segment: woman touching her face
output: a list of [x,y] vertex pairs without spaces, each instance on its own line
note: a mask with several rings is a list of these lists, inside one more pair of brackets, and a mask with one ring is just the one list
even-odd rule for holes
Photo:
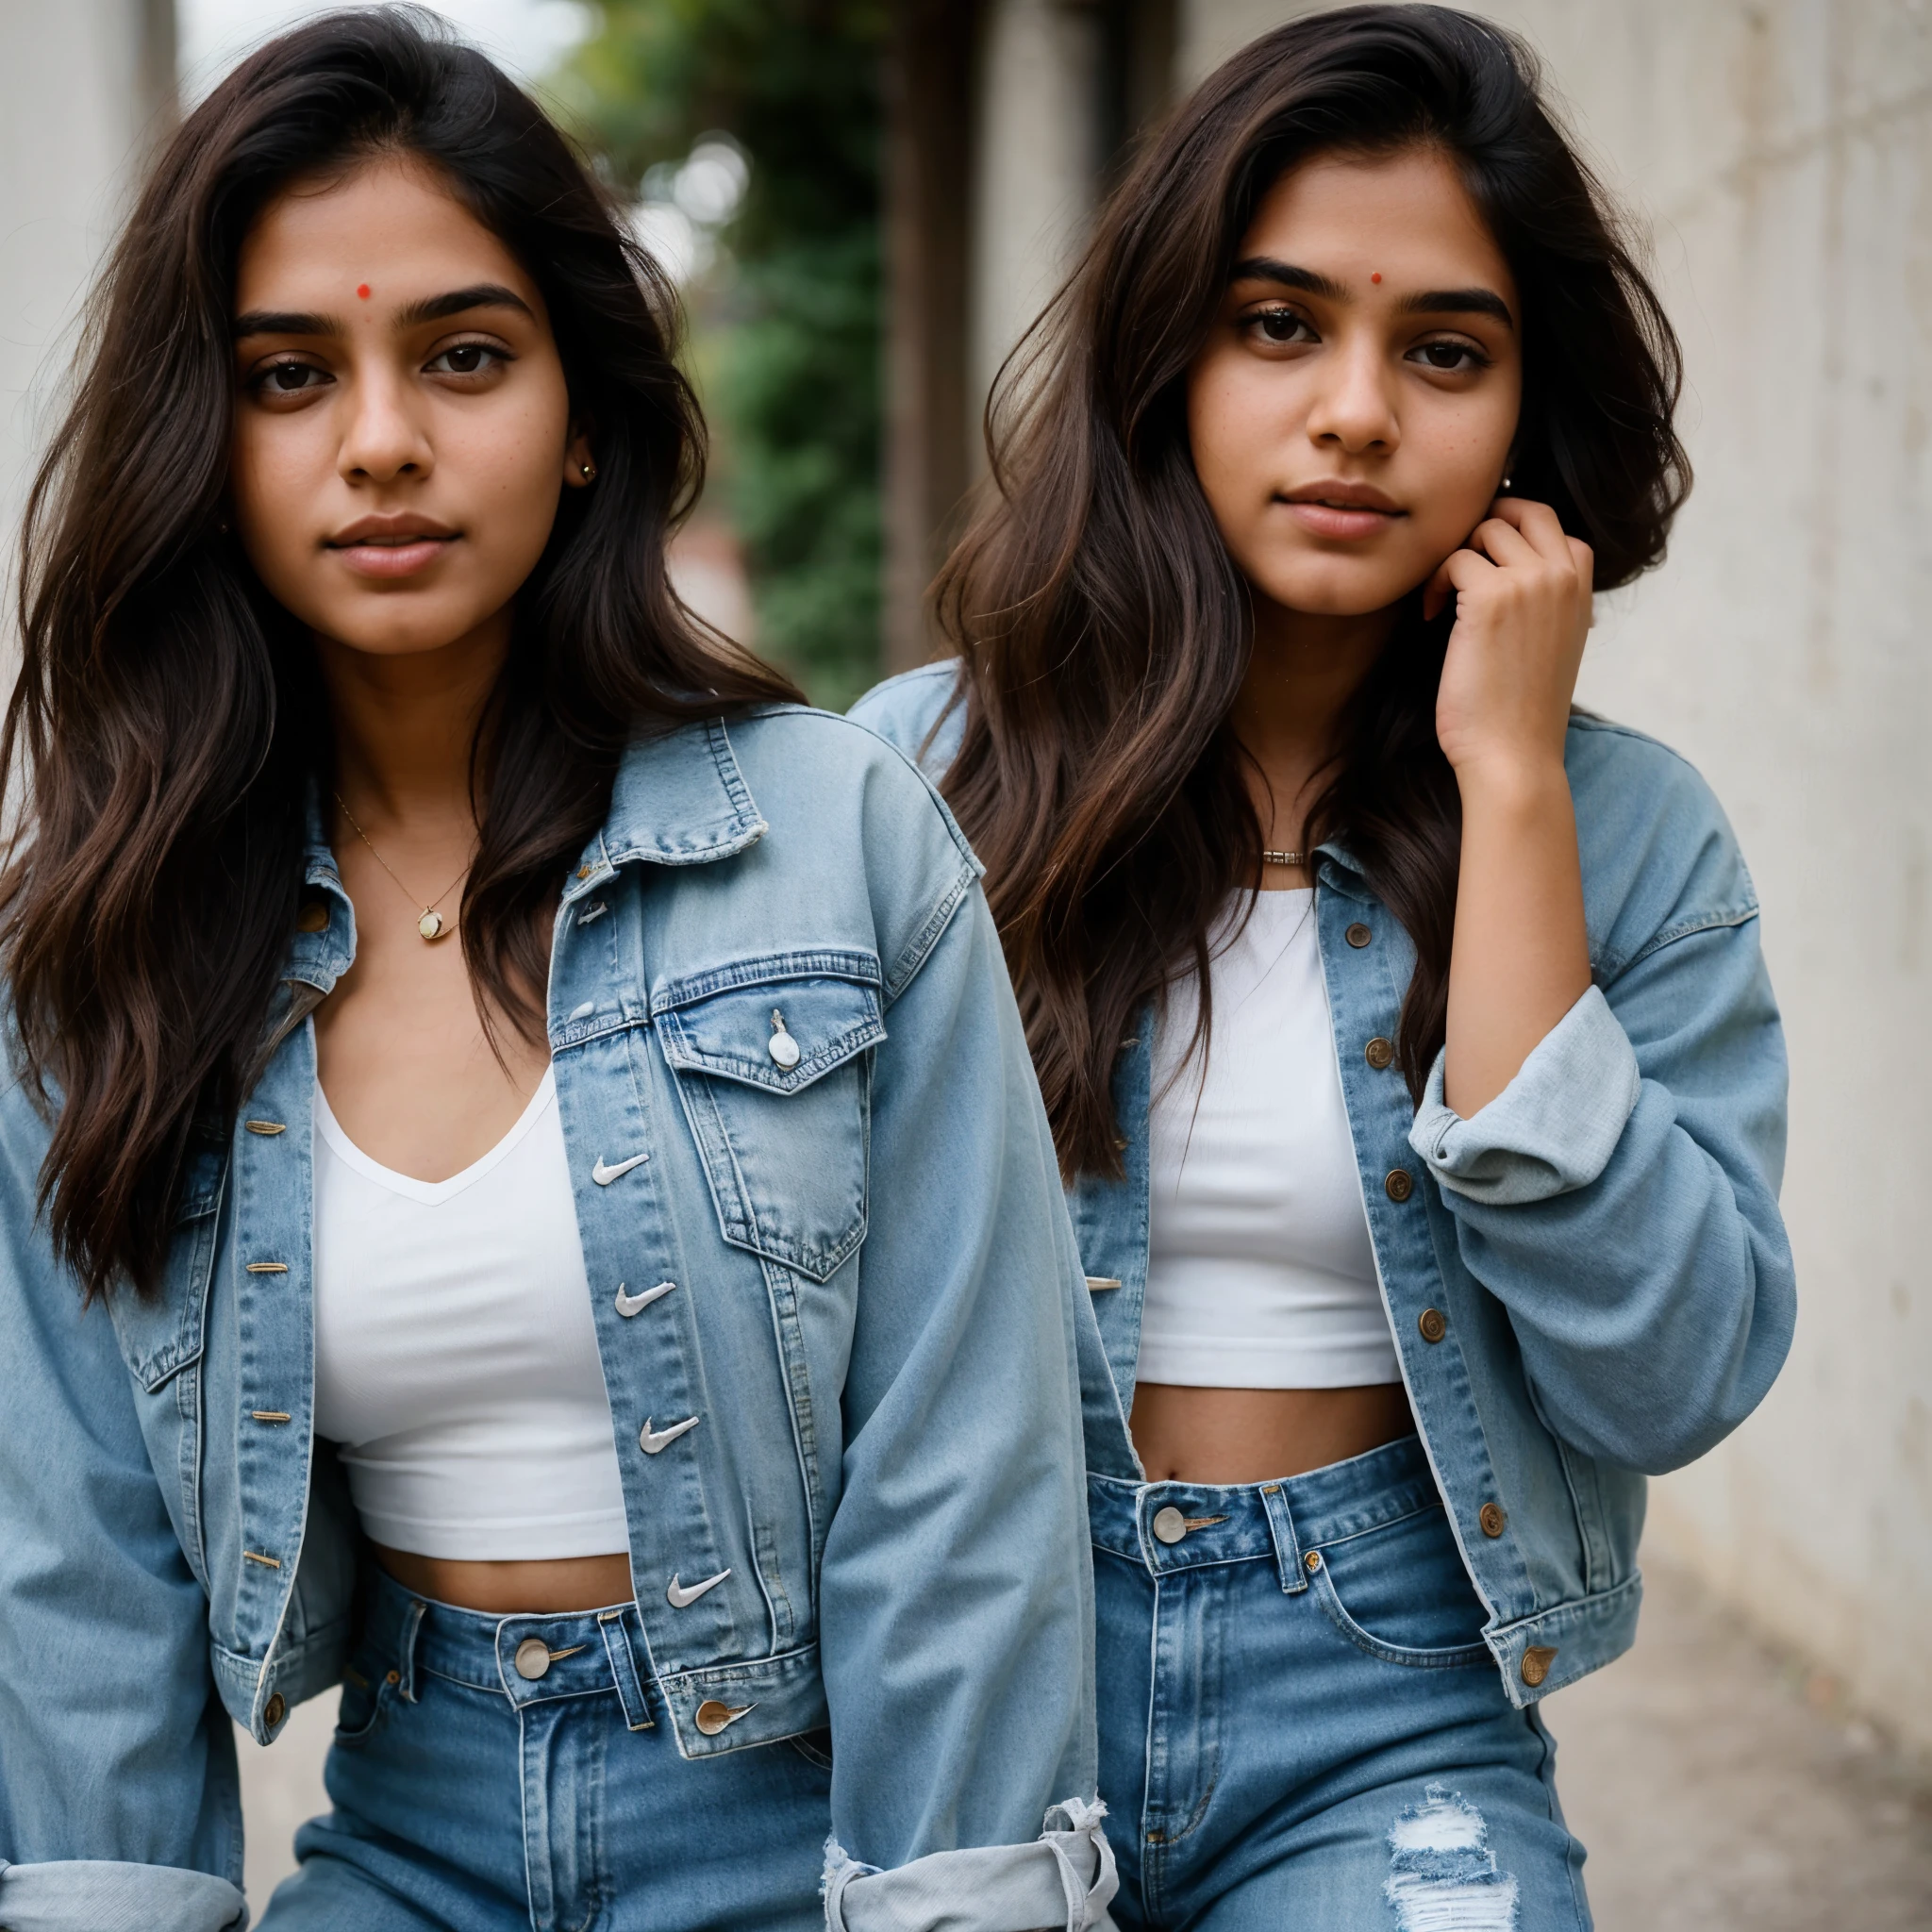
[[1620,1654],[1634,1633],[1644,1475],[1696,1457],[1751,1411],[1781,1364],[1793,1321],[1791,1262],[1776,1207],[1786,1076],[1749,878],[1718,806],[1690,768],[1656,742],[1572,708],[1594,594],[1657,563],[1690,478],[1672,424],[1678,351],[1607,203],[1541,102],[1531,57],[1495,26],[1416,5],[1322,11],[1254,42],[1175,110],[1103,210],[1087,255],[1031,338],[991,415],[992,486],[936,591],[958,658],[883,685],[856,714],[927,761],[981,858],[1055,1131],[1092,1307],[1086,1439],[1096,1568],[1102,1792],[1121,1865],[1123,1927],[1589,1924],[1577,1845],[1563,1826],[1538,1699]]
[[26,1932],[214,1931],[246,1916],[231,1718],[272,1744],[298,1701],[341,1685],[326,1815],[298,1835],[299,1869],[264,1906],[270,1931],[601,1927],[1087,1926],[1115,1882],[1094,1800],[1091,1626],[1074,1353],[1086,1299],[1025,1041],[972,853],[927,784],[873,734],[804,708],[786,680],[697,622],[670,590],[665,544],[701,483],[703,426],[675,357],[675,300],[561,136],[493,66],[405,8],[328,16],[269,43],[213,92],[163,153],[98,297],[92,350],[27,521],[23,667],[7,717],[0,779],[25,807],[0,878],[0,949],[15,1076],[0,1098],[0,1663],[35,1694],[0,1701],[0,1922]]

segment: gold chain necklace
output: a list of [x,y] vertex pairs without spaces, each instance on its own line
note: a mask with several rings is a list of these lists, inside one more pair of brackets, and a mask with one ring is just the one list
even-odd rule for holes
[[[417,928],[425,941],[433,942],[447,935],[451,927],[436,908],[441,899],[467,876],[470,866],[467,862],[462,871],[433,899],[421,907]],[[337,791],[333,794],[344,817],[385,871],[412,904],[418,903],[400,877],[382,857]]]
[[1300,868],[1304,865],[1306,854],[1294,851],[1264,850],[1261,856],[1265,863],[1287,867]]

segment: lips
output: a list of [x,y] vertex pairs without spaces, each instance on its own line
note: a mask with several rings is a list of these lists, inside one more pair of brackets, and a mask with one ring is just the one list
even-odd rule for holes
[[413,575],[438,560],[460,534],[432,519],[412,515],[373,515],[354,522],[325,541],[324,546],[356,575],[374,579],[396,579]]
[[1302,526],[1317,537],[1357,541],[1389,530],[1407,514],[1373,485],[1334,479],[1297,488],[1277,498]]

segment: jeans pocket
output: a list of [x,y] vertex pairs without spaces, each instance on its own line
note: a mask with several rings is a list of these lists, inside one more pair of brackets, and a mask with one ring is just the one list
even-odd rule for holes
[[1318,1546],[1320,1562],[1311,1569],[1311,1585],[1318,1601],[1341,1633],[1365,1652],[1386,1661],[1418,1667],[1456,1667],[1489,1662],[1490,1654],[1481,1635],[1488,1616],[1467,1575],[1444,1510],[1432,1507],[1367,1531]]
[[400,1674],[391,1658],[382,1648],[366,1642],[358,1647],[344,1671],[334,1742],[339,1745],[355,1746],[367,1740],[381,1725],[400,1685]]

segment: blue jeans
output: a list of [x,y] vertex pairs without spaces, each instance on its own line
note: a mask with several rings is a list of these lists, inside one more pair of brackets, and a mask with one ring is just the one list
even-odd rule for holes
[[1565,1828],[1553,1780],[1554,1745],[1536,1714],[1512,1707],[1480,1634],[1486,1613],[1468,1581],[1420,1445],[1411,1438],[1279,1483],[1225,1487],[1089,1479],[1096,1575],[1101,1786],[1122,1883],[1111,1911],[1123,1932],[1188,1927],[1188,1932],[1588,1932],[1581,1847]]
[[[294,1844],[302,1868],[275,1891],[262,1931],[450,1932],[806,1932],[824,1924],[819,1889],[830,1812],[825,1737],[774,1742],[689,1763],[679,1757],[656,1690],[639,1668],[644,1654],[635,1605],[567,1615],[491,1617],[419,1599],[378,1573],[325,1774],[333,1811],[302,1826]],[[540,1677],[518,1670],[518,1650],[534,1637],[547,1653]]]

